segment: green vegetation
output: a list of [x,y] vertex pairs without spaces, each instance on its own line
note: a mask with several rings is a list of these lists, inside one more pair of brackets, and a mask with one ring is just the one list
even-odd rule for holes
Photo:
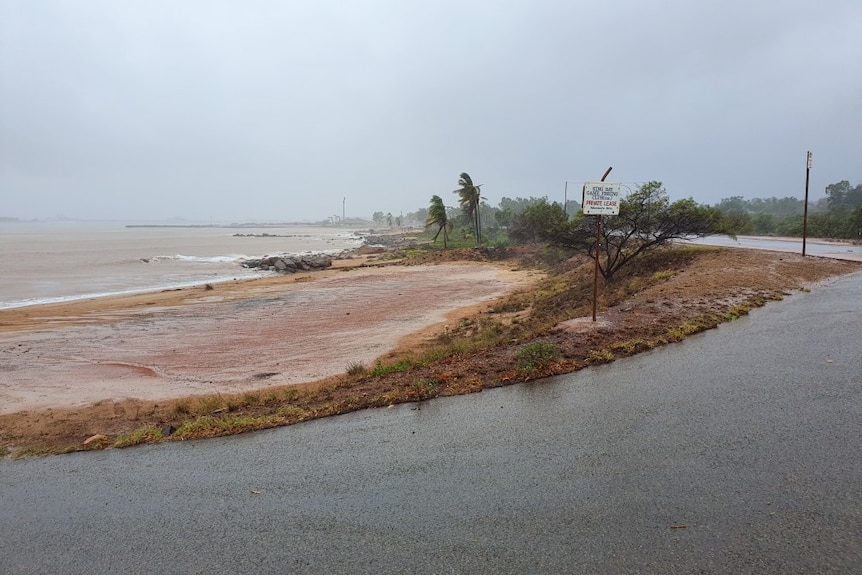
[[639,338],[634,338],[613,344],[611,347],[612,351],[617,354],[630,355],[651,349],[655,347],[656,343],[652,341],[646,340]]
[[668,279],[676,275],[678,271],[672,270],[665,270],[656,272],[652,276],[652,280],[661,280]]
[[[603,217],[602,273],[609,280],[618,269],[643,252],[680,236],[689,237],[709,234],[802,236],[804,201],[795,197],[745,199],[741,196],[727,197],[713,207],[698,204],[691,199],[670,202],[660,182],[652,181],[640,187],[623,200],[620,215]],[[434,240],[442,233],[444,248],[474,245],[494,247],[539,244],[592,254],[595,236],[595,217],[584,217],[577,202],[567,201],[567,205],[549,201],[547,197],[503,197],[498,206],[488,205],[480,195],[480,187],[473,184],[469,174],[463,173],[459,179],[459,208],[446,207],[438,194],[432,197],[431,206],[406,214],[402,220],[435,229]],[[809,205],[807,233],[809,237],[862,239],[862,183],[853,187],[845,180],[826,187],[826,196]],[[387,220],[382,212],[375,212],[375,223]]]
[[[675,240],[706,236],[724,232],[724,224],[721,214],[717,209],[699,205],[691,199],[670,202],[661,182],[653,181],[643,185],[620,202],[620,214],[602,217],[599,259],[599,271],[606,280],[610,280],[617,272],[636,258],[650,251],[663,247]],[[555,221],[545,230],[539,230],[539,235],[551,244],[587,253],[595,259],[596,233],[595,217],[580,216],[564,222]]]
[[352,362],[347,365],[346,372],[348,376],[353,377],[360,377],[366,375],[368,371],[367,367],[361,362]]
[[517,354],[517,367],[529,374],[535,373],[548,367],[562,355],[559,347],[553,344],[540,341],[535,341],[527,344],[520,348]]
[[452,230],[452,223],[448,216],[446,208],[441,197],[433,194],[430,204],[425,222],[425,227],[435,227],[436,225],[437,230],[432,239],[432,243],[436,241],[442,231],[443,236],[443,242],[444,248],[448,248],[449,236]]
[[379,377],[391,373],[407,371],[416,364],[412,361],[408,360],[400,360],[390,364],[385,364],[380,361],[377,361],[374,367],[369,374],[370,377]]
[[587,363],[591,365],[595,365],[612,362],[615,358],[615,357],[612,351],[605,349],[598,350],[591,350],[588,355],[587,359]]
[[[599,271],[606,280],[610,280],[619,270],[644,253],[667,245],[674,240],[724,233],[732,233],[733,227],[724,217],[720,209],[699,205],[691,199],[670,202],[661,182],[653,181],[639,187],[636,191],[621,200],[619,215],[601,216],[601,237],[599,259]],[[485,236],[489,245],[503,246],[518,245],[546,245],[561,260],[577,252],[596,258],[596,217],[583,215],[580,211],[570,216],[566,208],[558,202],[549,203],[547,198],[514,201],[504,197],[500,209],[495,209],[493,219],[499,227],[490,229]],[[469,220],[477,245],[481,245],[483,234],[480,215],[483,206],[478,186],[473,185],[468,174],[462,173],[458,192],[463,215]],[[436,195],[432,197],[426,226],[438,226],[434,241],[442,230],[444,234],[444,248],[447,243],[446,227],[457,221],[457,215],[448,215],[440,197]]]
[[478,247],[482,242],[481,215],[480,205],[483,198],[481,196],[481,185],[475,185],[467,172],[461,173],[458,181],[459,189],[452,192],[459,195],[459,204],[464,214],[471,222],[476,243]]
[[161,429],[154,426],[147,426],[134,431],[130,433],[118,436],[114,443],[114,447],[122,448],[147,443],[151,443],[160,440],[163,436]]
[[436,396],[442,383],[441,379],[433,378],[422,378],[415,381],[410,386],[423,398]]
[[[729,229],[735,233],[768,236],[802,236],[803,230],[804,201],[793,197],[744,200],[741,195],[722,199],[715,207],[721,211]],[[826,189],[826,196],[808,207],[807,236],[812,237],[853,239],[862,238],[862,183],[852,188],[848,180],[830,184]]]
[[182,423],[172,436],[177,439],[185,439],[210,437],[240,433],[247,431],[271,428],[285,423],[284,418],[277,414],[268,414],[260,416],[237,416],[217,417],[213,415],[203,416]]

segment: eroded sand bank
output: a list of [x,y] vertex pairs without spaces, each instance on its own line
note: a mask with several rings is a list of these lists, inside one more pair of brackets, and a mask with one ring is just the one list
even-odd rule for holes
[[410,335],[444,323],[448,314],[488,301],[530,281],[530,273],[509,271],[489,264],[447,264],[412,266],[352,267],[342,262],[324,272],[269,278],[154,293],[4,310],[0,310],[0,414],[50,407],[73,407],[110,399],[138,398],[156,400],[219,392],[229,393],[278,385],[305,383],[344,372],[351,363],[371,364]]

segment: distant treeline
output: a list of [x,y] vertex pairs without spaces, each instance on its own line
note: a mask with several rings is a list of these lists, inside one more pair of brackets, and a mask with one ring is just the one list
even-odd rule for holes
[[308,225],[326,225],[325,221],[318,224],[288,223],[242,223],[220,224],[128,224],[124,226],[127,228],[268,228],[277,228]]
[[[795,197],[745,199],[741,196],[733,196],[722,200],[713,206],[726,220],[723,229],[739,235],[787,236],[801,237],[803,233],[804,201]],[[847,180],[828,185],[825,197],[809,205],[807,224],[807,235],[811,237],[854,239],[862,239],[862,182],[853,188]],[[517,227],[518,217],[529,208],[533,209],[540,204],[548,204],[547,198],[503,198],[497,207],[482,201],[479,207],[483,229],[490,244],[507,242],[513,229]],[[395,217],[375,211],[374,222],[392,227],[421,227],[428,221],[428,210],[424,208]],[[445,206],[449,219],[458,235],[469,234],[469,223],[457,206]],[[579,213],[580,204],[570,200],[558,207],[569,217],[574,217]]]
[[[791,197],[778,198],[774,197],[764,199],[758,198],[747,200],[740,196],[734,196],[724,199],[715,206],[725,215],[729,222],[729,229],[735,230],[737,234],[788,236],[802,236],[804,219],[805,204],[803,200]],[[807,223],[807,235],[812,237],[854,239],[862,238],[862,183],[852,187],[847,180],[828,185],[825,197],[809,205]]]

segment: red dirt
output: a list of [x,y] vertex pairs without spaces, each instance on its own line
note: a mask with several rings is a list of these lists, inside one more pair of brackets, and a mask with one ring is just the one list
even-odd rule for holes
[[[527,286],[537,286],[544,273],[520,269],[518,263],[454,262],[369,267],[365,260],[344,260],[327,272],[227,284],[211,290],[200,288],[0,311],[0,452],[25,448],[59,450],[78,445],[96,433],[112,437],[148,425],[167,424],[188,395],[237,393],[295,385],[305,393],[302,419],[397,401],[468,392],[574,369],[611,359],[599,350],[612,350],[617,358],[672,339],[666,335],[675,326],[725,314],[741,304],[752,305],[806,288],[829,277],[861,270],[860,264],[788,254],[727,249],[700,252],[679,268],[666,270],[648,287],[621,299],[610,286],[603,288],[598,322],[592,322],[585,308],[582,318],[560,322],[540,338],[562,350],[563,359],[537,372],[527,372],[516,367],[521,341],[477,353],[451,357],[437,364],[359,381],[345,380],[344,373],[352,365],[372,366],[378,358],[389,360],[416,352],[447,334],[467,333],[486,317],[510,326],[529,311],[495,309],[507,293],[528,299]],[[417,390],[416,382],[435,381],[434,390]],[[435,252],[435,259],[455,257],[456,253]],[[247,413],[259,413],[266,408],[258,406]]]

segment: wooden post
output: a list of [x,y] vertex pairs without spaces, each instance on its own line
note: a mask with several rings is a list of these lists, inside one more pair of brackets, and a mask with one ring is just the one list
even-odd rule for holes
[[[599,272],[599,251],[601,243],[601,214],[596,214],[596,230],[595,253],[594,275],[592,316],[592,321],[596,323],[597,315],[598,282]],[[600,180],[603,183],[613,168],[609,167]]]

